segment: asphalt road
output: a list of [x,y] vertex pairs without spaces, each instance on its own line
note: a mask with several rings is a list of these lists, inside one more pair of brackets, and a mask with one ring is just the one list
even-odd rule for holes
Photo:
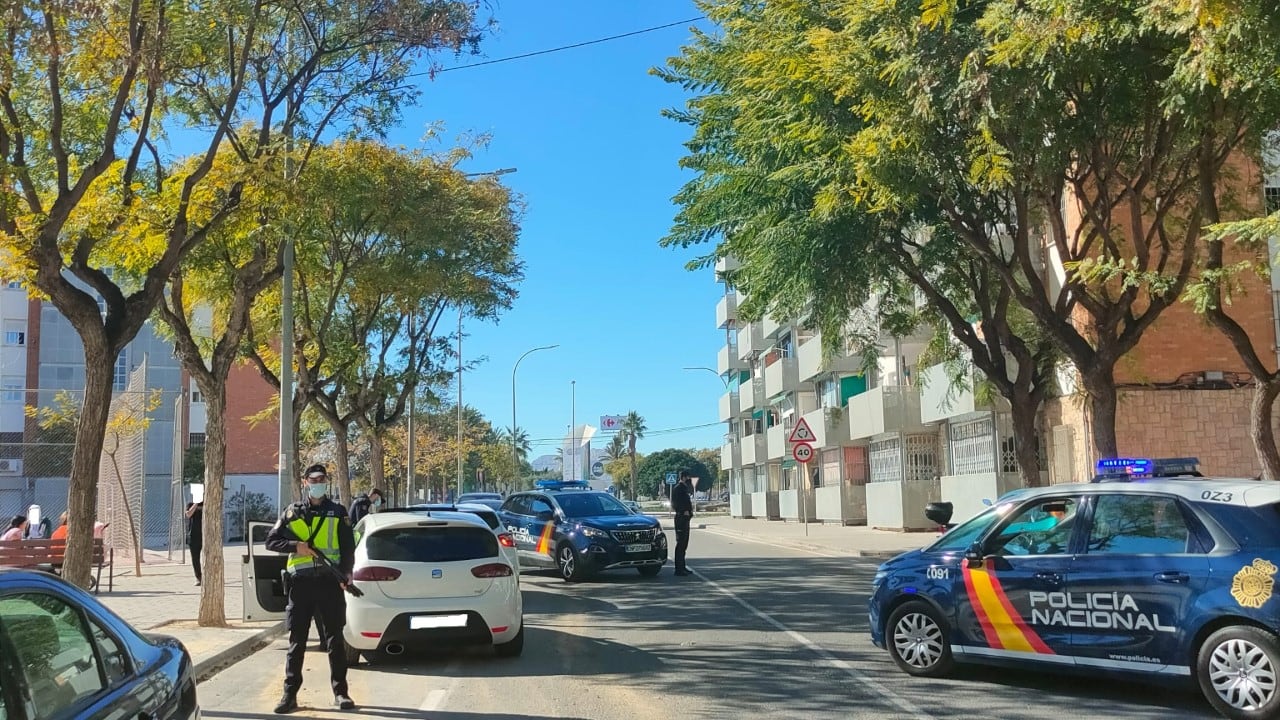
[[[363,717],[445,720],[533,720],[545,718],[634,719],[757,717],[843,720],[849,718],[1007,718],[1015,720],[1122,717],[1130,720],[1217,717],[1194,689],[979,667],[963,668],[948,680],[919,680],[902,674],[867,638],[866,594],[876,562],[774,547],[694,530],[690,563],[697,576],[677,579],[667,568],[657,578],[645,579],[630,571],[616,571],[588,583],[566,584],[550,574],[526,573],[523,577],[527,631],[523,657],[502,661],[485,652],[467,651],[439,657],[396,658],[350,670],[351,693]],[[220,720],[277,717],[270,713],[280,694],[285,645],[282,640],[212,678],[198,689],[205,719]],[[332,710],[324,655],[309,651],[299,717],[349,718],[354,712]]]

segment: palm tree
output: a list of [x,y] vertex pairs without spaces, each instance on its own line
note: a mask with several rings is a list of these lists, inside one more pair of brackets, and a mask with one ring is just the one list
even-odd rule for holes
[[618,460],[624,458],[627,453],[627,449],[626,436],[625,432],[616,433],[603,451],[607,460],[612,461]]
[[637,477],[636,450],[636,441],[644,437],[647,429],[644,418],[633,410],[627,414],[622,423],[622,432],[626,434],[627,450],[630,460],[631,482],[631,494],[634,501],[637,497],[636,489]]
[[522,463],[527,461],[527,457],[531,450],[531,442],[527,430],[518,426],[517,428],[506,428],[504,431],[504,440],[506,444],[513,444],[516,450],[518,461]]

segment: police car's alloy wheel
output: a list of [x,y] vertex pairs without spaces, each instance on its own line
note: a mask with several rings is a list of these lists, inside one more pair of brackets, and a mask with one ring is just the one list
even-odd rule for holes
[[900,668],[911,675],[927,677],[939,677],[948,674],[953,665],[953,657],[945,623],[931,606],[921,601],[911,601],[900,606],[890,615],[887,625],[886,642],[892,658]]
[[580,579],[580,572],[577,561],[576,554],[572,546],[567,544],[561,545],[557,553],[557,565],[564,580],[568,582]]
[[1234,720],[1255,720],[1274,717],[1280,708],[1280,642],[1275,634],[1250,626],[1235,626],[1221,629],[1209,636],[1200,648],[1196,668],[1198,681],[1204,695],[1221,714]]

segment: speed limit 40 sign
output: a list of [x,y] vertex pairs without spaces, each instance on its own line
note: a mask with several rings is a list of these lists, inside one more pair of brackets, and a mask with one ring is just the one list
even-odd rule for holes
[[813,446],[807,443],[800,442],[795,444],[792,450],[793,458],[800,463],[807,463],[813,458]]

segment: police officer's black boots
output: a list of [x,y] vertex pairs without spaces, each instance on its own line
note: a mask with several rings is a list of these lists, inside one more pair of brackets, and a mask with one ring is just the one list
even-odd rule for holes
[[285,692],[277,705],[274,709],[274,713],[279,714],[283,714],[290,713],[298,709],[295,693]]
[[346,710],[355,709],[355,704],[351,698],[345,694],[336,694],[334,702],[335,706],[340,709]]

